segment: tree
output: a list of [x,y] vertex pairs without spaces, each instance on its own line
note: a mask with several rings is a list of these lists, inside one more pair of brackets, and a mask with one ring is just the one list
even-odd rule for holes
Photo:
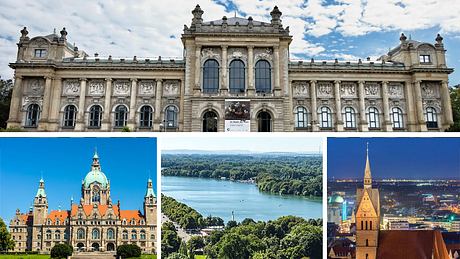
[[178,251],[181,244],[181,241],[175,230],[171,230],[171,224],[166,224],[169,222],[165,222],[162,226],[161,237],[162,235],[161,246],[162,256],[166,257],[169,255]]
[[51,250],[51,258],[67,258],[67,257],[72,255],[73,249],[69,244],[64,243],[62,244],[58,244],[54,246]]
[[141,255],[141,248],[138,246],[134,244],[128,244],[124,245],[121,245],[117,247],[117,256],[119,256],[122,258],[136,257],[140,257]]
[[13,85],[13,83],[11,79],[6,80],[0,79],[0,128],[6,128],[9,115],[10,104],[11,100]]
[[194,251],[199,249],[203,248],[205,244],[204,245],[204,240],[202,236],[192,236],[188,242],[188,247],[189,245],[190,249]]
[[231,233],[233,234],[225,235],[219,243],[220,247],[218,256],[219,258],[228,259],[236,259],[247,258],[249,257],[248,242],[247,240],[243,238],[239,235],[235,234]]
[[6,252],[13,249],[15,244],[11,237],[11,235],[8,231],[4,222],[2,218],[0,218],[0,251],[2,252]]
[[185,255],[177,253],[173,253],[171,254],[167,257],[165,258],[168,259],[187,259],[189,258]]
[[236,221],[231,220],[227,222],[227,224],[226,228],[229,229],[230,229],[237,226],[238,225]]
[[447,130],[449,131],[456,132],[460,132],[460,84],[457,85],[450,88],[450,92],[452,111],[454,124]]

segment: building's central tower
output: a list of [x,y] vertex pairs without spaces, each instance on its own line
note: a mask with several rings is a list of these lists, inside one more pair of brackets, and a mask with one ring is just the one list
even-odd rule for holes
[[93,157],[93,161],[91,167],[91,171],[87,174],[82,183],[82,196],[83,204],[87,205],[91,205],[95,204],[100,205],[108,205],[110,202],[110,183],[105,175],[102,171],[97,152],[96,151]]

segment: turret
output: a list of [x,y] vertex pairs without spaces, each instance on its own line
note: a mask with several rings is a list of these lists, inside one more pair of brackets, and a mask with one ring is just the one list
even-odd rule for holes
[[95,151],[92,159],[91,170],[84,179],[82,183],[82,191],[83,203],[87,205],[91,204],[91,205],[95,204],[102,205],[108,205],[110,198],[110,183],[105,175],[102,171],[99,158],[97,151]]
[[35,196],[33,206],[33,219],[34,225],[40,225],[45,223],[45,220],[48,214],[48,204],[47,197],[45,191],[45,187],[44,180],[40,179],[39,183],[39,187]]
[[146,219],[147,226],[148,225],[155,225],[156,223],[156,197],[154,193],[152,180],[148,178],[147,189],[144,199],[144,212]]

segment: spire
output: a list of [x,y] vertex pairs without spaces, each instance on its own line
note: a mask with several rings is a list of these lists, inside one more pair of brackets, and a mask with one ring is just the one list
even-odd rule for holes
[[35,197],[46,197],[45,188],[44,181],[42,177],[39,182],[39,187],[37,191],[37,193]]
[[97,148],[95,148],[95,152],[94,152],[92,165],[93,169],[96,168],[100,169],[99,157],[97,152]]
[[368,145],[369,143],[367,141],[366,152],[366,162],[364,176],[364,188],[372,188],[372,179],[370,166],[369,157],[369,152]]
[[153,184],[151,179],[149,177],[148,181],[146,194],[145,196],[146,198],[152,196],[155,198],[156,197],[153,190]]

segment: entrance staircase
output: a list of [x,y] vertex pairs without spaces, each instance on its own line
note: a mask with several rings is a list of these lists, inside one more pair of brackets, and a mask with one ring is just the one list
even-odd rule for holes
[[114,252],[74,252],[73,255],[68,259],[93,259],[91,258],[98,259],[115,259],[116,257]]

